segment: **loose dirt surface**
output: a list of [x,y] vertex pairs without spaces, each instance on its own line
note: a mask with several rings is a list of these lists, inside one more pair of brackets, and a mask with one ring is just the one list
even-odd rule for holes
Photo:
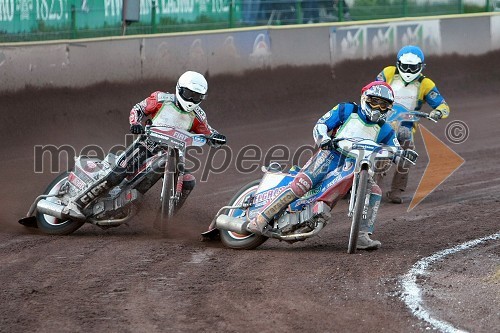
[[[207,147],[198,158],[204,163],[195,173],[199,181],[187,203],[165,235],[158,231],[158,190],[155,186],[146,196],[140,213],[126,225],[104,230],[87,224],[69,237],[48,236],[18,224],[17,220],[25,215],[32,201],[57,174],[51,173],[50,158],[34,158],[34,145],[70,145],[78,155],[98,146],[106,153],[115,145],[124,145],[130,107],[155,90],[172,90],[176,82],[135,82],[128,85],[103,84],[79,90],[27,88],[17,93],[0,95],[3,119],[0,123],[1,139],[0,186],[0,332],[422,332],[434,329],[429,324],[416,318],[402,300],[401,278],[418,260],[467,241],[497,233],[500,225],[500,139],[500,69],[497,65],[500,51],[477,57],[429,57],[426,75],[435,80],[451,107],[451,117],[436,124],[427,121],[423,125],[466,160],[464,164],[411,212],[406,211],[428,162],[421,137],[417,135],[417,148],[421,157],[411,174],[405,205],[396,205],[383,201],[374,236],[384,244],[379,251],[346,254],[350,222],[346,215],[347,201],[334,208],[331,222],[318,237],[294,245],[270,240],[254,251],[237,251],[223,248],[219,242],[201,242],[199,236],[207,227],[215,214],[241,186],[262,175],[250,162],[238,163],[238,153],[247,145],[259,146],[262,153],[253,164],[260,167],[272,146],[283,145],[289,148],[288,166],[299,147],[312,144],[312,128],[317,119],[338,102],[358,100],[361,87],[372,80],[382,67],[393,62],[392,58],[347,62],[334,67],[284,68],[252,72],[241,76],[209,77],[209,97],[203,105],[213,126],[228,136],[231,153],[228,167],[224,170],[222,151],[216,154]],[[432,316],[446,321],[455,327],[473,332],[493,332],[500,327],[499,273],[500,265],[498,240],[453,255],[430,267],[429,275],[417,279],[423,291],[424,305]],[[445,136],[446,127],[452,120],[463,120],[469,128],[469,137],[464,143],[452,145]],[[68,157],[62,153],[58,162],[51,165],[54,172],[66,170]],[[215,161],[210,173],[203,167],[207,159]],[[385,179],[381,187],[388,189],[390,179]]]

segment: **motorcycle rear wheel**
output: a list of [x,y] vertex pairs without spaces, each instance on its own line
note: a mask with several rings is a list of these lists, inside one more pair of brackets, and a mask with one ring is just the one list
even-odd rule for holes
[[[63,221],[55,217],[41,213],[37,213],[36,217],[37,219],[37,225],[39,229],[43,232],[47,234],[56,235],[67,235],[72,233],[81,227],[85,222],[70,219]],[[47,188],[43,193],[44,195],[57,193],[62,185],[67,181],[69,173],[68,172],[64,172],[57,177],[49,184]],[[58,200],[54,197],[45,198],[46,200],[54,202]]]
[[[236,232],[220,229],[220,238],[223,245],[229,248],[241,250],[248,250],[255,249],[266,241],[268,237],[251,233],[244,234],[234,233]],[[233,197],[228,204],[229,206],[240,205],[246,198],[257,191],[260,180],[255,180],[242,187]],[[235,209],[230,210],[228,209],[222,213],[231,216],[238,216],[246,219],[247,210]]]
[[358,239],[359,231],[362,218],[366,195],[368,180],[368,169],[362,169],[359,174],[357,187],[356,189],[355,204],[350,233],[349,240],[348,249],[347,253],[352,254],[356,252],[357,243]]

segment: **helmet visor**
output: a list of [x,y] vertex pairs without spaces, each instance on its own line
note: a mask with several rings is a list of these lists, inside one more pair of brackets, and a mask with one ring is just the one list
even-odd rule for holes
[[386,113],[388,111],[392,108],[392,104],[391,102],[381,98],[372,96],[369,96],[366,101],[370,106],[373,110],[378,110],[382,113]]
[[179,92],[181,96],[184,100],[190,101],[197,104],[201,102],[201,101],[205,99],[206,96],[207,95],[196,92],[184,87],[179,88]]
[[415,64],[407,64],[403,63],[400,61],[398,61],[398,66],[401,72],[406,73],[410,73],[414,74],[419,72],[422,68],[422,64],[421,63]]

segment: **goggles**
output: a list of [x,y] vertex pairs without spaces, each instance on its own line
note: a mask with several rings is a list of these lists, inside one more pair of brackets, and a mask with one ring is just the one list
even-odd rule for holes
[[422,65],[421,63],[417,64],[405,64],[400,61],[398,61],[398,66],[400,71],[404,73],[410,73],[414,74],[418,72],[422,69]]
[[385,113],[391,109],[392,107],[392,103],[384,99],[376,97],[368,97],[366,101],[370,106],[372,109],[376,109],[380,110],[381,113]]
[[179,92],[181,96],[184,100],[190,101],[197,104],[201,102],[201,101],[205,99],[206,96],[207,95],[196,92],[184,87],[179,88]]

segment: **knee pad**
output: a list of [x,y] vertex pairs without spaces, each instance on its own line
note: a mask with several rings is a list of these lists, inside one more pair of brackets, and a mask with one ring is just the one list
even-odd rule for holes
[[312,188],[312,180],[305,173],[301,172],[300,173],[296,175],[292,182],[291,181],[290,187],[292,191],[297,197],[301,197],[306,193]]
[[371,192],[372,194],[382,196],[382,191],[380,187],[375,183],[374,182],[371,188]]
[[411,146],[412,142],[412,130],[409,128],[404,126],[400,126],[397,133],[397,138],[401,146],[405,148],[409,148]]

